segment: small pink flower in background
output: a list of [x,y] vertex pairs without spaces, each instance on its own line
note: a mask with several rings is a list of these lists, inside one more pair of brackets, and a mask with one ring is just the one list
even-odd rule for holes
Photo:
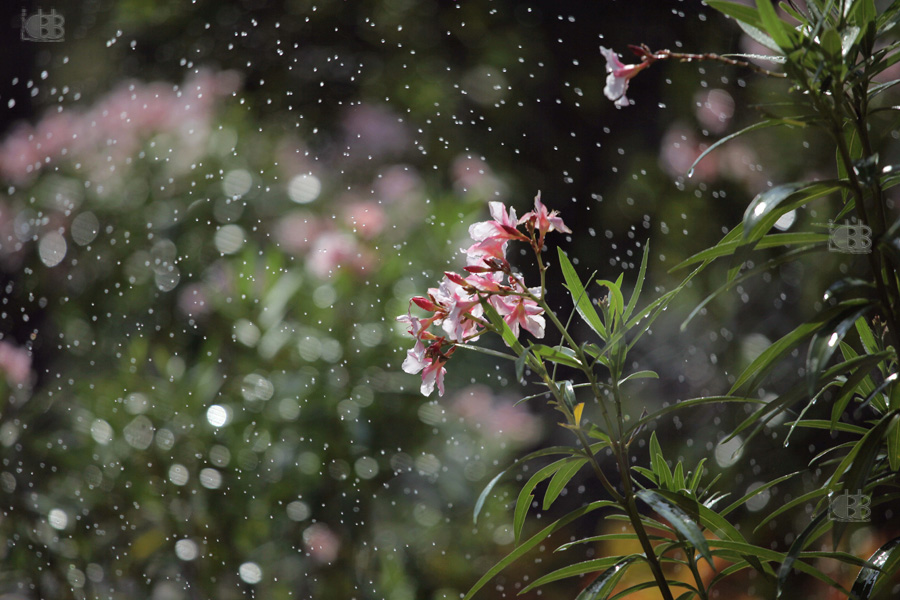
[[316,523],[305,529],[302,534],[303,543],[306,550],[310,557],[318,563],[323,564],[330,564],[337,558],[341,545],[341,540],[328,526],[322,523]]
[[363,161],[371,160],[372,156],[398,154],[406,150],[411,142],[408,128],[401,118],[387,107],[369,104],[360,104],[349,109],[344,116],[342,125],[345,133],[348,158]]
[[274,235],[280,246],[288,252],[297,253],[305,252],[315,240],[315,235],[323,229],[316,217],[307,211],[296,211],[290,213],[279,220],[274,231]]
[[608,99],[614,101],[616,106],[620,108],[631,105],[625,95],[627,91],[629,80],[650,64],[648,60],[637,64],[626,65],[621,62],[615,52],[604,47],[600,47],[600,50],[606,60],[606,66],[607,78],[604,93]]
[[696,115],[698,120],[702,126],[711,132],[719,134],[726,130],[730,121],[734,114],[735,103],[732,97],[727,91],[720,89],[699,92],[694,98],[697,106]]
[[358,201],[348,204],[343,211],[345,223],[353,229],[354,233],[365,239],[370,239],[381,233],[385,225],[386,219],[383,208],[376,202],[370,201]]
[[13,386],[19,386],[24,385],[30,380],[31,374],[31,357],[29,352],[25,349],[14,345],[5,341],[0,341],[0,377],[4,378]]
[[359,252],[356,239],[349,233],[331,231],[323,233],[315,239],[307,256],[306,265],[318,277],[323,279],[331,276],[338,267],[345,266],[352,266]]
[[482,429],[487,435],[511,439],[524,444],[537,440],[540,434],[541,421],[531,413],[525,404],[515,405],[503,397],[496,397],[487,386],[476,384],[462,389],[451,400],[450,409],[468,422]]
[[[686,177],[693,163],[709,145],[700,141],[692,129],[676,124],[669,128],[665,134],[661,143],[659,162],[662,168],[674,179]],[[693,170],[692,179],[703,182],[712,180],[717,176],[718,168],[718,159],[714,151],[702,159]]]

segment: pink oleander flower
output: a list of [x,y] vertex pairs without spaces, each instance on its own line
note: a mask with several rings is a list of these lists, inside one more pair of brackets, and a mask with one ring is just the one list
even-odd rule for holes
[[439,359],[433,359],[428,366],[425,367],[422,372],[422,383],[420,389],[422,395],[429,396],[433,391],[436,384],[438,388],[439,396],[443,396],[445,391],[444,382],[444,378],[446,371],[443,365],[447,362]]
[[631,105],[625,95],[628,87],[628,81],[651,63],[646,60],[636,64],[626,65],[621,62],[615,52],[604,47],[599,48],[606,60],[606,66],[607,78],[604,93],[608,99],[612,100],[618,108]]
[[520,239],[527,240],[521,233],[516,230],[517,222],[515,207],[510,207],[507,214],[506,208],[502,202],[489,202],[489,208],[493,220],[472,224],[469,228],[470,237],[476,242],[484,240],[491,237],[498,237],[501,239]]
[[413,349],[409,350],[402,366],[403,371],[410,374],[422,373],[422,380],[420,391],[424,396],[429,396],[437,385],[440,397],[444,395],[444,377],[446,373],[444,366],[456,347],[452,347],[445,353],[441,353],[441,346],[444,342],[444,338],[438,338],[435,342],[426,348],[422,342],[418,340]]
[[478,323],[468,318],[469,315],[479,317],[482,311],[478,296],[466,290],[465,287],[455,282],[449,277],[445,276],[445,279],[441,281],[439,288],[428,291],[446,314],[443,320],[442,327],[452,341],[463,341],[477,333]]
[[535,208],[520,219],[519,223],[528,223],[540,232],[540,242],[549,231],[557,231],[571,234],[571,231],[564,223],[558,215],[558,211],[548,211],[541,201],[541,194],[539,191],[535,198]]

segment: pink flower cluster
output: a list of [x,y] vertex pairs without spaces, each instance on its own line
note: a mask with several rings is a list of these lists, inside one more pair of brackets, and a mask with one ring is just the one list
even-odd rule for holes
[[[473,224],[468,231],[474,243],[461,251],[466,255],[468,276],[447,272],[437,288],[429,288],[427,296],[415,296],[409,302],[432,314],[422,320],[410,313],[396,319],[406,324],[408,333],[417,341],[402,364],[403,371],[412,374],[422,373],[421,393],[428,397],[437,385],[440,395],[444,394],[445,365],[459,343],[466,343],[479,337],[488,324],[484,314],[484,303],[489,304],[503,319],[518,338],[521,328],[538,338],[543,338],[545,323],[542,310],[538,302],[542,289],[527,288],[518,274],[514,273],[505,256],[509,241],[527,242],[539,253],[546,235],[549,231],[571,232],[555,211],[548,211],[541,202],[540,193],[535,197],[535,209],[518,219],[514,208],[508,208],[501,202],[490,202],[491,220]],[[440,331],[436,334],[431,332],[432,325]],[[518,228],[524,224],[525,233]]]
[[35,125],[21,124],[0,143],[0,178],[19,184],[26,183],[40,170],[65,157],[72,161],[84,156],[104,155],[94,160],[100,165],[110,157],[119,159],[132,155],[151,134],[162,131],[174,131],[190,136],[206,131],[213,107],[219,99],[236,91],[240,83],[239,75],[230,71],[216,72],[200,70],[188,76],[182,86],[160,83],[127,82],[118,86],[88,110],[68,109],[46,115]]

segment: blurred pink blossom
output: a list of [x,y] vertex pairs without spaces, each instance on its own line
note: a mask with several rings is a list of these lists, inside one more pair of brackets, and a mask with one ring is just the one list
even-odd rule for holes
[[372,157],[399,153],[407,149],[411,142],[407,127],[401,118],[386,107],[367,104],[360,104],[348,110],[344,116],[342,125],[347,139],[347,150],[350,158],[368,160]]
[[515,405],[510,398],[495,396],[487,386],[476,384],[463,389],[451,399],[450,409],[470,424],[479,428],[487,435],[507,437],[521,443],[529,443],[534,441],[540,436],[541,421],[531,413],[525,405]]
[[347,226],[352,228],[353,232],[362,238],[366,239],[370,239],[378,235],[383,230],[386,220],[383,208],[376,201],[362,201],[354,201],[346,205],[343,210],[344,221]]
[[[693,130],[681,125],[676,124],[669,128],[665,134],[661,143],[659,162],[664,171],[674,178],[686,177],[693,163],[709,145],[699,140]],[[693,180],[706,182],[716,178],[718,167],[717,155],[714,151],[697,164],[692,175]]]
[[46,115],[35,125],[21,124],[0,143],[0,177],[16,183],[27,182],[36,171],[66,156],[75,161],[78,157],[92,158],[96,169],[107,162],[107,156],[119,161],[133,154],[148,137],[157,132],[166,131],[179,135],[182,143],[197,142],[197,137],[205,140],[212,109],[220,99],[238,89],[240,78],[235,72],[217,72],[202,70],[188,76],[181,86],[160,83],[126,82],[119,85],[85,111],[74,108]]
[[313,244],[315,236],[322,228],[318,220],[313,214],[306,211],[299,210],[290,213],[280,219],[276,224],[274,235],[280,246],[285,250],[292,253],[298,253],[305,252]]
[[0,373],[8,382],[14,386],[20,386],[25,384],[30,380],[31,372],[31,357],[29,352],[25,349],[5,341],[0,341]]
[[733,98],[727,91],[720,89],[699,92],[695,97],[697,118],[700,124],[710,132],[720,134],[726,130],[734,113],[735,105]]
[[342,267],[355,266],[357,258],[361,258],[356,239],[351,234],[337,231],[328,231],[319,235],[314,240],[307,255],[306,263],[308,268],[319,278],[326,278],[331,276],[337,268]]
[[330,564],[337,558],[341,545],[341,540],[328,526],[322,523],[317,523],[310,526],[303,531],[302,536],[304,546],[309,556],[316,562],[320,564]]

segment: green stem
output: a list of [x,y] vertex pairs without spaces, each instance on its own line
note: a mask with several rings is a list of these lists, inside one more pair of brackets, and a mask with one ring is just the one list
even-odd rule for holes
[[[615,492],[614,498],[625,510],[642,547],[648,564],[653,574],[664,600],[674,600],[660,563],[641,520],[636,504],[627,451],[622,441],[623,423],[621,412],[621,402],[617,383],[619,373],[611,372],[612,387],[619,420],[618,435],[613,434],[614,430],[592,368],[580,346],[573,339],[543,298],[533,298],[539,304],[574,352],[581,363],[582,369],[589,381],[595,399],[601,408],[601,412],[610,434],[611,446],[617,461],[624,490],[624,497]],[[583,446],[587,449],[589,445],[581,429],[576,426],[573,430]],[[603,482],[607,480],[595,458],[591,457],[594,469]],[[568,418],[570,413],[564,402],[559,403],[564,407]],[[557,388],[548,381],[551,389]],[[569,419],[574,425],[574,419]]]
[[[898,323],[884,279],[880,258],[880,251],[874,250],[866,255],[874,278],[879,299],[884,307],[885,315],[890,324],[889,331],[895,352],[900,351],[900,338],[898,332]],[[851,157],[842,133],[842,129],[839,121],[834,121],[834,132],[840,155],[845,167],[855,199],[859,217],[863,224],[871,226],[871,221],[866,210],[863,187],[854,170]]]

